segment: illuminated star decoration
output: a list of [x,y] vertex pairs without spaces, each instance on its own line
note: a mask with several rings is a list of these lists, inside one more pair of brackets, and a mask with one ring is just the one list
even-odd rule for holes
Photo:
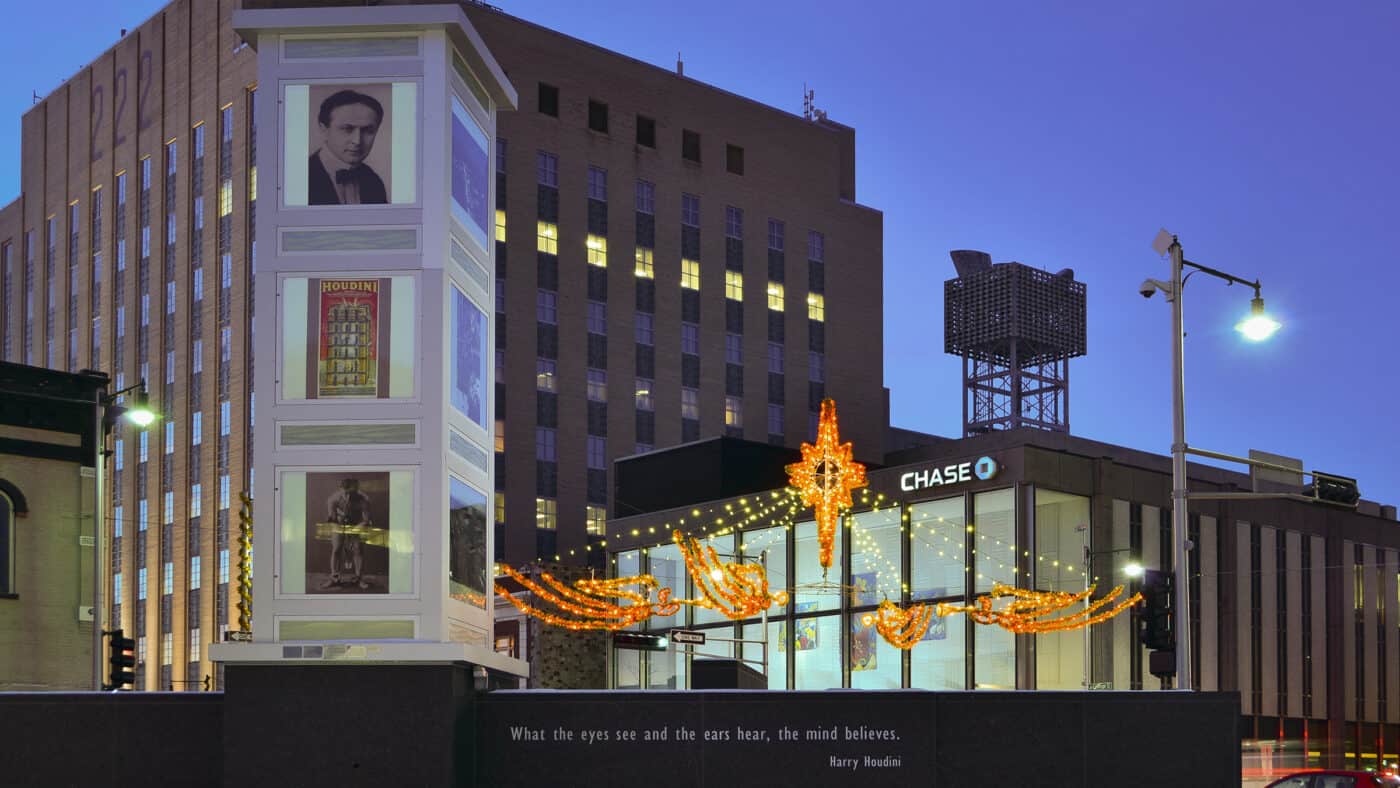
[[816,444],[801,444],[802,462],[786,465],[790,483],[800,494],[803,505],[812,507],[818,528],[819,562],[825,570],[831,566],[835,531],[842,509],[852,506],[851,491],[867,485],[864,465],[852,460],[852,443],[840,444],[835,403],[831,398],[822,401]]

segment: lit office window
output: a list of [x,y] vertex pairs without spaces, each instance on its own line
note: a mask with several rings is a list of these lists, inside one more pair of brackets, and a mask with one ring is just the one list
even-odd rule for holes
[[606,511],[603,506],[586,505],[586,530],[589,535],[602,536],[606,536]]
[[494,522],[502,524],[506,523],[505,493],[497,491],[494,495]]
[[544,498],[540,497],[536,499],[537,515],[537,528],[553,530],[557,529],[557,500],[552,498]]
[[557,254],[558,242],[558,233],[556,225],[543,221],[537,221],[537,251],[551,254]]
[[738,428],[742,428],[743,414],[742,400],[740,397],[728,396],[725,399],[725,423],[727,427]]
[[824,321],[824,295],[816,293],[809,293],[807,297],[808,311],[808,318],[815,321]]
[[591,265],[605,268],[607,265],[607,240],[605,236],[588,234],[586,238],[586,248],[587,262]]
[[653,250],[649,248],[641,247],[637,247],[635,257],[636,261],[635,272],[637,278],[654,279]]
[[726,298],[730,300],[742,301],[743,297],[743,277],[742,273],[738,271],[726,270]]
[[506,242],[506,216],[505,211],[498,208],[495,212],[495,240],[499,242]]
[[201,557],[197,555],[190,557],[190,571],[189,586],[191,590],[198,590],[201,586],[202,579],[201,574],[202,569],[201,564]]
[[685,289],[696,290],[700,290],[699,266],[699,262],[694,260],[681,259],[681,287]]
[[505,422],[502,418],[495,421],[494,440],[494,451],[502,454],[505,450]]
[[784,287],[783,283],[770,281],[767,288],[768,302],[768,309],[780,312],[784,310]]
[[653,379],[640,378],[636,379],[635,397],[636,409],[640,411],[654,411],[653,384]]
[[549,392],[557,392],[558,386],[556,368],[556,363],[553,359],[537,358],[537,390]]

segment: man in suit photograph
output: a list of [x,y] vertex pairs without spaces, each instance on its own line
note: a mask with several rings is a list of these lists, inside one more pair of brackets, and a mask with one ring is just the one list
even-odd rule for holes
[[321,146],[309,157],[308,186],[308,205],[341,205],[384,204],[388,202],[386,189],[383,181],[366,162],[384,118],[383,105],[373,96],[347,89],[332,94],[322,101],[317,118],[322,140]]

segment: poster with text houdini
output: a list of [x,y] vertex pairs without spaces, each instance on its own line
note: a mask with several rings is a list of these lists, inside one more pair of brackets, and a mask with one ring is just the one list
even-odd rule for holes
[[315,385],[309,388],[315,398],[387,397],[388,376],[384,368],[388,361],[385,353],[390,279],[313,279],[310,292],[313,303],[310,313],[318,323],[308,335],[314,343]]

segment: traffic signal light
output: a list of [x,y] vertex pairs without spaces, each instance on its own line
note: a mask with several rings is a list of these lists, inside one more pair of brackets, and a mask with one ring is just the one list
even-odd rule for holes
[[1304,495],[1310,496],[1322,501],[1350,507],[1354,507],[1358,504],[1360,496],[1356,480],[1352,478],[1332,475],[1319,472],[1312,472],[1313,483],[1306,486],[1303,491]]
[[1146,570],[1143,574],[1141,591],[1145,606],[1139,618],[1140,624],[1139,638],[1142,644],[1149,649],[1164,651],[1174,650],[1175,640],[1173,607],[1174,597],[1173,577],[1171,573],[1158,570]]
[[654,634],[626,631],[613,632],[612,640],[614,648],[623,649],[653,651],[666,651],[668,646],[668,639],[666,635]]
[[109,680],[106,689],[113,690],[118,690],[134,683],[134,674],[133,669],[136,663],[136,643],[134,639],[124,637],[123,630],[119,629],[108,632],[110,650],[109,661]]

